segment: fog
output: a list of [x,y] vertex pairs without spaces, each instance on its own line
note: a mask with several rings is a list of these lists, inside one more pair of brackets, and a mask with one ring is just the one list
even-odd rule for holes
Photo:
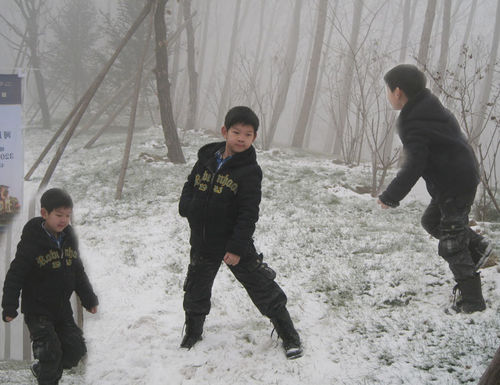
[[[382,158],[387,159],[394,155],[399,143],[393,132],[395,112],[390,110],[385,98],[383,75],[391,67],[402,62],[416,64],[425,69],[429,81],[428,87],[439,93],[444,104],[463,120],[464,131],[472,138],[474,127],[480,131],[483,148],[498,141],[498,125],[495,119],[478,121],[478,116],[494,117],[498,113],[494,102],[483,109],[479,95],[484,92],[487,72],[492,73],[488,102],[494,101],[500,91],[497,65],[492,68],[489,63],[497,19],[497,2],[493,0],[437,1],[430,27],[424,31],[426,10],[433,1],[328,0],[192,0],[190,18],[194,31],[194,69],[196,73],[196,108],[192,110],[189,90],[194,78],[188,71],[187,25],[182,10],[184,2],[169,0],[166,6],[167,39],[175,39],[168,45],[169,75],[175,125],[182,129],[190,125],[189,118],[194,120],[193,127],[217,131],[222,124],[223,113],[232,105],[243,104],[251,106],[262,120],[257,147],[293,146],[331,155],[343,163],[352,164],[373,159],[374,148],[384,147]],[[35,84],[35,74],[38,70],[46,84],[44,94],[51,109],[52,127],[65,117],[110,57],[145,2],[130,3],[116,0],[94,1],[92,10],[75,0],[1,0],[0,41],[0,67],[4,73],[17,72],[23,74],[27,82],[24,103],[26,123],[48,125],[36,111],[44,97]],[[97,93],[84,119],[96,111],[98,106],[113,97],[120,85],[133,78],[149,18],[121,54]],[[146,126],[160,122],[153,73],[154,61],[145,66],[145,84],[141,93],[141,124]],[[20,43],[27,24],[18,4],[33,4],[41,7],[37,17],[39,68],[32,67],[32,51]],[[85,40],[78,51],[75,44],[64,40]],[[485,162],[493,164],[499,160],[485,156]],[[117,122],[128,115],[125,110],[118,115]],[[463,44],[467,46],[467,56],[461,56]],[[326,14],[322,31],[317,26]],[[65,26],[70,16],[76,21]],[[430,32],[429,40],[425,41],[424,32]],[[73,14],[83,8],[86,14]],[[326,12],[318,11],[323,4]]]

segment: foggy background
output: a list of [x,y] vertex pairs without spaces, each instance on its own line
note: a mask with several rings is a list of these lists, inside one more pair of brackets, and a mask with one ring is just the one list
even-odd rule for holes
[[[381,189],[387,169],[398,164],[400,143],[394,131],[396,112],[390,110],[382,77],[386,71],[401,62],[416,64],[426,72],[429,86],[456,115],[474,148],[489,179],[486,183],[496,195],[499,161],[497,156],[499,137],[496,100],[500,92],[497,58],[499,27],[499,4],[493,0],[428,0],[356,0],[348,1],[326,0],[191,0],[179,1],[167,0],[165,17],[167,25],[170,94],[175,125],[182,130],[199,129],[219,130],[225,113],[230,106],[242,104],[251,106],[262,120],[256,145],[261,148],[292,146],[330,155],[339,162],[352,165],[371,161],[376,180],[371,193]],[[2,4],[0,24],[0,68],[3,73],[16,72],[25,75],[24,121],[27,126],[39,126],[44,130],[55,129],[88,88],[144,6],[145,1],[96,0],[83,2],[76,0],[0,0]],[[89,127],[84,126],[103,104],[112,100],[111,106],[99,118],[98,123],[117,113],[112,125],[118,127],[126,125],[129,107],[119,110],[125,91],[117,91],[128,82],[131,90],[151,19],[149,15],[115,62],[80,123],[88,131],[97,130],[98,122]],[[144,127],[160,124],[153,58],[145,66],[136,125]],[[36,9],[36,18],[27,20],[22,11],[23,7]],[[31,48],[29,30],[34,27],[37,38],[36,49]],[[194,32],[192,47],[187,39],[189,23]],[[194,70],[188,66],[190,49],[194,54]],[[184,15],[187,3],[190,9],[190,16]],[[38,85],[43,79],[44,91],[40,92]],[[49,112],[44,115],[43,100]]]

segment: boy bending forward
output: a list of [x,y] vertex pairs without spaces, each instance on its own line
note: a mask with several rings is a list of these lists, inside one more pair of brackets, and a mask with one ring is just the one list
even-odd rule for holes
[[190,242],[191,246],[190,261],[184,287],[184,303],[186,332],[180,346],[189,349],[201,338],[205,317],[209,312],[212,286],[222,260],[226,263],[235,277],[245,288],[253,302],[262,314],[270,318],[280,338],[288,358],[296,358],[302,355],[301,342],[286,307],[287,297],[275,281],[275,272],[262,261],[262,255],[257,254],[252,238],[258,218],[261,195],[262,172],[256,160],[256,153],[252,144],[256,138],[259,122],[254,112],[247,107],[239,106],[229,110],[225,118],[222,134],[226,141],[204,145],[199,151],[198,159],[183,188],[179,206],[179,214],[188,219],[191,231]]
[[478,163],[472,149],[461,130],[456,119],[426,87],[426,77],[416,66],[401,64],[392,69],[383,77],[387,85],[388,99],[393,108],[401,111],[397,121],[398,131],[405,152],[406,160],[396,177],[379,197],[379,202],[383,208],[398,206],[400,201],[407,195],[420,177],[424,179],[432,200],[422,216],[422,225],[428,233],[439,240],[438,252],[447,261],[457,283],[454,289],[454,294],[458,289],[461,294],[452,306],[452,311],[468,313],[485,310],[485,303],[482,295],[480,275],[477,270],[492,264],[493,254],[489,242],[470,228],[468,217],[474,200],[479,179]]
[[15,258],[12,262],[6,276],[3,289],[2,308],[2,317],[5,322],[10,322],[18,315],[19,295],[22,289],[22,299],[21,310],[30,333],[34,357],[38,360],[31,368],[40,385],[57,385],[64,369],[74,367],[86,353],[86,347],[82,332],[74,322],[70,300],[74,290],[80,298],[83,306],[91,313],[97,313],[98,300],[92,289],[79,256],[77,240],[72,228],[69,223],[73,205],[71,198],[64,190],[54,188],[46,191],[41,198],[41,217],[36,217],[27,222],[23,230]]

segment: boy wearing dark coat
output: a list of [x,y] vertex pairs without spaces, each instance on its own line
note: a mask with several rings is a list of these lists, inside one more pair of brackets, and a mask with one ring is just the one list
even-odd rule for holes
[[469,213],[475,197],[477,186],[480,181],[478,163],[473,151],[453,114],[442,105],[438,98],[426,88],[426,77],[418,68],[412,65],[401,64],[391,69],[384,77],[387,87],[388,99],[393,108],[401,111],[397,121],[398,134],[402,142],[405,155],[405,162],[397,175],[379,197],[378,203],[384,208],[397,207],[399,203],[410,191],[421,176],[424,180],[432,200],[423,215],[421,223],[425,230],[439,240],[438,253],[447,261],[457,283],[453,292],[460,291],[451,308],[456,312],[470,313],[485,310],[485,303],[482,295],[480,276],[477,270],[491,261],[493,255],[491,246],[487,240],[469,227]]
[[301,342],[286,307],[287,298],[284,292],[274,280],[276,274],[262,259],[262,254],[257,253],[252,239],[258,217],[261,194],[262,171],[256,160],[256,153],[252,144],[256,138],[259,122],[258,118],[250,108],[238,105],[228,111],[221,131],[226,141],[204,145],[198,152],[198,160],[194,166],[183,188],[179,204],[179,214],[188,219],[191,231],[190,242],[191,246],[189,267],[184,285],[184,302],[186,332],[180,346],[189,349],[201,339],[205,317],[209,312],[212,286],[222,260],[246,290],[252,301],[262,314],[269,318],[282,341],[288,359],[302,356]]
[[41,217],[36,217],[28,221],[23,230],[16,254],[7,273],[3,288],[2,309],[2,319],[6,322],[12,321],[18,314],[19,296],[22,291],[21,311],[24,315],[25,322],[30,332],[34,357],[37,361],[32,366],[32,371],[40,385],[53,385],[59,383],[63,370],[76,366],[87,351],[82,331],[74,322],[70,299],[72,292],[76,292],[86,310],[93,314],[97,312],[98,300],[90,284],[79,255],[77,238],[69,222],[73,205],[71,198],[64,190],[54,188],[46,191],[41,198]]

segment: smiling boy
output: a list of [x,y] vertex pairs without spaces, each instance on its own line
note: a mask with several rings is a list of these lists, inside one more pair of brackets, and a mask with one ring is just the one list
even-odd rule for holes
[[179,214],[188,219],[191,231],[190,242],[191,246],[190,261],[184,287],[184,303],[186,331],[180,347],[190,349],[201,339],[204,321],[210,310],[211,291],[215,277],[223,260],[236,278],[247,291],[252,301],[262,314],[269,317],[283,343],[287,358],[296,358],[302,355],[301,342],[286,307],[287,297],[275,280],[275,273],[262,259],[262,254],[257,254],[253,241],[253,235],[258,218],[261,195],[262,172],[257,162],[255,149],[252,145],[257,136],[259,121],[254,112],[248,107],[238,106],[230,109],[227,114],[221,132],[226,141],[204,145],[198,152],[198,160],[194,166],[183,188],[179,204]]
[[19,295],[22,290],[21,310],[30,333],[34,356],[38,361],[33,364],[32,371],[40,385],[57,385],[64,369],[74,367],[87,352],[82,331],[74,322],[70,299],[74,290],[81,300],[83,306],[91,313],[97,313],[98,300],[92,289],[79,256],[77,240],[70,223],[73,205],[72,198],[63,190],[55,188],[46,191],[41,198],[41,217],[32,218],[24,227],[15,257],[10,266],[4,282],[2,304],[2,317],[5,322],[10,322],[18,315]]

